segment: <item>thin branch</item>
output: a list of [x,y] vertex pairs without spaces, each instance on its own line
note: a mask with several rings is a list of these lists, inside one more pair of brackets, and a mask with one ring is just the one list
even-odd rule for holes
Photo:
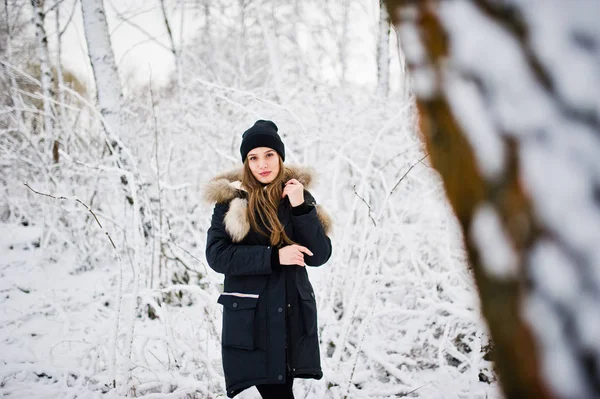
[[[24,183],[24,185],[36,194],[46,196],[55,199],[62,200],[66,200],[70,199],[74,200],[79,203],[87,209],[92,215],[101,229],[109,240],[113,248],[117,251],[117,248],[109,233],[105,230],[98,218],[91,208],[76,197],[55,196],[50,194],[44,193],[37,191],[30,187],[28,183]],[[117,256],[120,257],[117,252]]]
[[165,218],[167,223],[170,240],[166,241],[176,246],[187,254],[191,257],[199,262],[203,265],[205,269],[205,273],[208,274],[208,270],[205,265],[204,262],[196,257],[187,250],[176,243],[174,236],[173,238],[172,230],[169,217],[167,215]]
[[[158,40],[158,38],[165,34],[156,36],[151,34],[138,24],[125,17],[122,13],[119,12],[115,6],[111,3],[109,3],[113,9],[113,10],[120,21],[124,22],[130,25],[139,31],[149,39],[153,41],[160,46],[170,52],[172,51],[168,46]],[[111,32],[111,36],[114,31]]]
[[75,13],[76,7],[78,3],[78,0],[74,1],[72,9],[68,19],[63,29],[60,31],[58,33],[59,39],[63,35],[70,24],[72,20]]
[[371,208],[369,204],[357,193],[356,189],[356,185],[353,185],[353,190],[355,195],[359,197],[367,206],[368,208],[368,215],[374,225],[375,227],[376,225],[375,219],[371,216]]
[[43,12],[44,15],[46,15],[50,13],[51,12],[62,3],[65,1],[63,0],[57,0],[55,4],[53,5],[48,9],[44,11]]
[[178,56],[173,36],[170,24],[168,18],[164,2],[164,0],[160,0],[161,9],[163,14],[165,24],[172,49],[171,50],[174,56],[177,58]]
[[137,42],[127,49],[120,57],[118,63],[117,61],[117,66],[118,70],[120,68],[122,63],[128,54],[139,46],[149,42],[155,42],[159,44],[166,50],[170,52],[170,50],[159,42],[158,41],[156,37],[149,37],[147,38],[142,40],[138,42]]
[[399,397],[402,397],[407,396],[426,386],[430,384],[432,382],[428,382],[416,388],[411,391],[404,394],[400,394]]
[[427,154],[410,167],[398,181],[395,185],[390,192],[390,195],[392,195],[397,187],[413,168],[427,157],[430,156]]

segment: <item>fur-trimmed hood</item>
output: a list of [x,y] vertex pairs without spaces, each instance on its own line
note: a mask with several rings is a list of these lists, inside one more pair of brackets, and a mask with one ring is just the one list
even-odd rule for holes
[[[229,208],[225,215],[224,219],[225,229],[231,237],[233,242],[241,242],[250,230],[250,224],[247,214],[247,201],[244,190],[241,185],[243,173],[243,165],[234,169],[229,170],[214,177],[205,184],[203,191],[203,199],[207,202],[212,204],[217,203],[226,203],[230,201]],[[289,178],[295,178],[301,183],[307,191],[314,186],[316,178],[316,171],[312,168],[300,165],[283,165],[289,170],[290,174]],[[322,224],[325,234],[329,235],[332,228],[332,219],[320,204],[310,204],[315,205],[318,217]]]

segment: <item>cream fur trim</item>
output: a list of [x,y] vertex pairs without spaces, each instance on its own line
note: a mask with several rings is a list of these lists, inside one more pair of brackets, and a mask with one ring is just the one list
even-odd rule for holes
[[[247,213],[248,201],[240,196],[242,174],[243,166],[220,174],[215,177],[206,183],[202,191],[204,200],[211,203],[225,203],[231,200],[229,208],[224,217],[224,225],[233,242],[241,242],[250,230],[250,224]],[[313,168],[301,165],[285,165],[289,172],[289,178],[295,178],[303,184],[304,188],[308,190],[315,183],[316,177],[316,173]],[[332,219],[322,206],[317,204],[316,207],[317,216],[322,225],[326,236],[331,233],[333,223]]]
[[[241,242],[250,230],[250,223],[246,213],[248,203],[246,199],[236,198],[231,201],[228,211],[225,213],[224,221],[225,229],[232,239],[232,242]],[[330,235],[333,223],[331,218],[321,205],[316,205],[316,210],[318,218],[321,223],[326,235]]]
[[226,231],[231,237],[233,242],[241,242],[250,230],[250,224],[248,219],[246,210],[247,208],[247,199],[235,198],[231,202],[229,208],[224,217],[224,223]]
[[330,216],[321,205],[317,204],[316,209],[317,215],[323,227],[325,234],[328,235],[331,233],[332,229],[333,221],[331,217]]
[[[211,203],[224,203],[233,198],[239,197],[238,191],[242,189],[241,185],[243,166],[242,166],[217,175],[203,185],[202,192],[204,201]],[[295,178],[302,183],[305,189],[309,190],[314,184],[316,180],[316,173],[314,168],[302,165],[288,165],[284,166],[289,170],[289,178]]]

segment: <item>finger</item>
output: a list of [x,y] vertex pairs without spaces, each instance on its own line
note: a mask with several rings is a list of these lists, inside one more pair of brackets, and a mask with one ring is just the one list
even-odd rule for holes
[[313,256],[313,253],[307,248],[303,246],[299,246],[298,249],[298,250],[307,254],[311,256]]

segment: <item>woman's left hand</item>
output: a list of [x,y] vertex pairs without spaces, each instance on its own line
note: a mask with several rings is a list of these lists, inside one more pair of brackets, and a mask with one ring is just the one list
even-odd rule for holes
[[304,188],[302,184],[298,180],[294,179],[289,179],[285,184],[282,194],[282,199],[287,195],[291,205],[293,207],[301,205],[304,201]]

